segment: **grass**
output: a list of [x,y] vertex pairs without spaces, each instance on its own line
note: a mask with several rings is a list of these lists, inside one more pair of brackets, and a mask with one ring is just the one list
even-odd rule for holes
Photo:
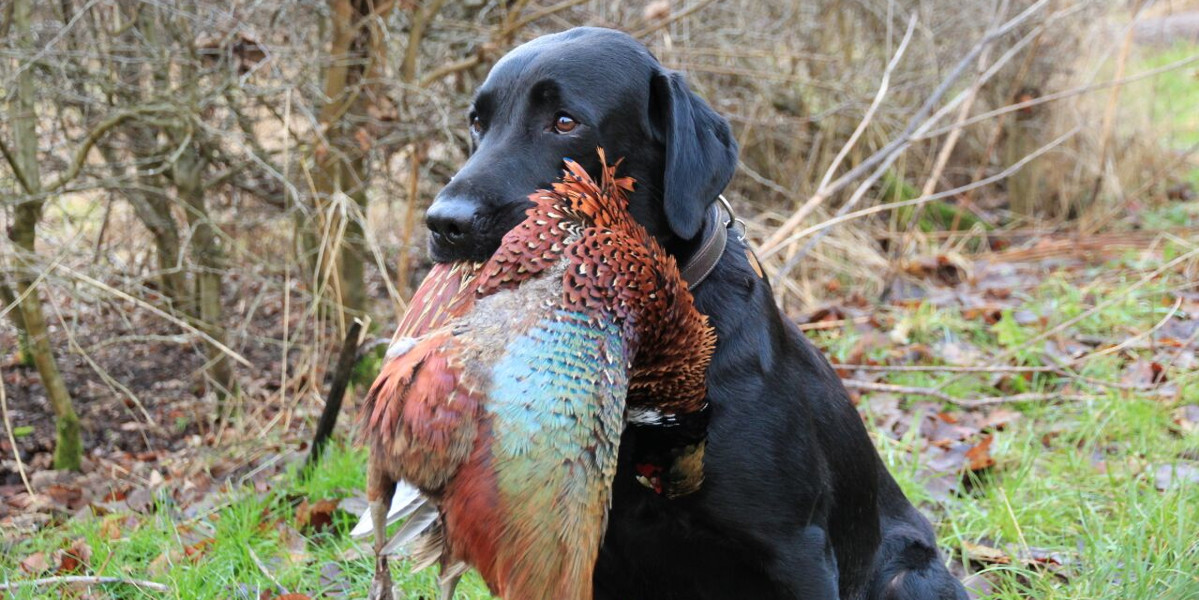
[[[1094,398],[1079,403],[1032,403],[1012,406],[1024,417],[996,435],[991,451],[997,465],[969,494],[937,503],[926,489],[928,474],[921,467],[918,439],[878,431],[869,396],[863,402],[877,447],[907,494],[937,517],[942,547],[967,553],[969,543],[1007,549],[1008,554],[1029,554],[1028,548],[1069,558],[1065,565],[1052,571],[1026,564],[990,565],[984,572],[992,599],[1199,599],[1199,482],[1176,485],[1162,492],[1155,487],[1155,469],[1199,456],[1199,433],[1182,434],[1171,418],[1176,406],[1199,403],[1197,372],[1175,369],[1173,375],[1181,391],[1181,399],[1164,399],[1133,391],[1076,382],[1074,392]],[[1050,326],[1083,313],[1089,307],[1110,298],[1124,298],[1079,322],[1075,333],[1117,340],[1150,328],[1165,316],[1162,300],[1182,279],[1167,279],[1133,293],[1125,292],[1138,273],[1120,260],[1096,270],[1098,274],[1127,272],[1128,276],[1087,281],[1094,272],[1054,273],[1031,293],[1027,309],[1052,316]],[[1025,344],[1046,327],[1023,328],[1006,318],[994,325],[963,319],[959,311],[916,309],[902,318],[921,320],[910,326],[912,343],[935,344],[948,338],[972,341],[990,355]],[[1094,379],[1119,383],[1129,358],[1113,355],[1085,361],[1079,373]],[[895,373],[886,381],[907,386],[934,386],[950,377],[934,373]],[[972,377],[945,390],[961,396],[980,393],[989,386],[985,377]],[[1022,348],[1012,363],[1038,367],[1046,341]],[[857,340],[834,331],[819,336],[835,356]],[[1155,263],[1142,263],[1139,268],[1151,270]],[[1043,385],[1034,378],[1028,387]]]
[[[1009,406],[1024,417],[995,434],[991,452],[997,464],[965,494],[940,499],[927,488],[929,473],[922,461],[924,442],[914,428],[900,437],[880,429],[873,396],[865,396],[860,405],[881,455],[907,494],[934,519],[943,546],[957,562],[977,544],[998,548],[1014,560],[1009,564],[974,563],[994,599],[1185,599],[1199,597],[1199,483],[1177,484],[1162,492],[1154,485],[1156,468],[1199,458],[1199,433],[1181,433],[1171,417],[1178,405],[1199,404],[1199,372],[1174,369],[1169,372],[1182,397],[1168,398],[1076,380],[1072,392],[1091,397],[1085,402],[1039,402]],[[172,598],[269,598],[283,589],[313,597],[363,597],[373,565],[366,547],[346,538],[356,516],[336,510],[329,530],[298,532],[298,501],[352,497],[363,490],[363,452],[340,443],[331,447],[322,467],[306,481],[292,468],[274,477],[266,490],[247,485],[216,495],[210,508],[190,516],[163,499],[149,515],[121,513],[75,518],[0,548],[0,565],[16,565],[34,552],[54,553],[81,539],[92,549],[89,574],[155,581],[170,586]],[[1048,272],[1042,282],[1025,291],[1024,310],[1050,317],[1044,322],[1018,327],[1009,309],[995,325],[955,308],[934,308],[930,303],[881,309],[881,314],[905,329],[907,338],[873,346],[864,359],[890,363],[914,346],[936,347],[949,339],[974,346],[984,357],[1012,353],[1009,364],[1042,365],[1046,341],[1029,344],[1038,334],[1113,297],[1119,300],[1081,320],[1064,337],[1095,336],[1117,341],[1150,329],[1168,313],[1173,293],[1191,284],[1180,274],[1170,274],[1130,292],[1130,285],[1177,253],[1177,249],[1154,256],[1123,256],[1104,264]],[[1151,347],[1097,357],[1078,364],[1079,373],[1095,380],[1119,382],[1133,358],[1153,358]],[[844,359],[864,335],[856,328],[813,332],[812,338],[832,356]],[[402,566],[394,568],[397,582],[414,597],[434,597],[436,583],[432,573],[409,574]],[[994,392],[989,373],[956,378],[945,390],[961,398]],[[888,374],[887,383],[909,386],[933,386],[951,379],[950,374],[930,372]],[[163,594],[116,583],[99,587],[111,598],[161,598]],[[460,587],[459,598],[484,599],[490,595],[473,575]],[[14,600],[56,596],[50,588],[22,588],[8,594]],[[1018,558],[1031,553],[1060,557],[1064,565],[1045,568]],[[1028,390],[1054,389],[1056,376],[1041,374],[1026,383]],[[929,398],[908,395],[899,400],[908,410]],[[14,568],[4,567],[6,580],[28,577]],[[950,405],[935,410],[958,411]]]
[[[1192,63],[1184,67],[1165,72],[1145,84],[1149,89],[1143,91],[1143,96],[1151,102],[1152,110],[1151,116],[1154,121],[1163,126],[1163,130],[1171,132],[1170,139],[1165,140],[1178,150],[1185,150],[1199,143],[1199,63]],[[1189,43],[1178,43],[1166,49],[1149,49],[1140,59],[1140,64],[1134,72],[1158,68],[1196,56],[1199,52],[1199,44]]]
[[[170,502],[159,501],[151,515],[122,513],[71,519],[61,526],[44,529],[39,535],[0,548],[0,580],[18,580],[26,577],[14,567],[36,551],[50,555],[82,539],[92,552],[89,574],[163,583],[172,590],[166,597],[185,599],[273,598],[285,590],[316,598],[330,594],[364,598],[374,565],[364,547],[346,536],[357,517],[339,509],[332,513],[333,525],[324,531],[301,533],[296,529],[298,499],[345,498],[363,490],[365,453],[338,443],[330,447],[322,467],[306,480],[293,468],[273,479],[270,491],[258,492],[251,486],[237,488],[217,497],[215,506],[192,517],[183,516]],[[437,588],[434,571],[412,574],[402,566],[394,569],[397,584],[414,594],[434,597]],[[97,585],[110,598],[163,598],[162,593],[124,584]],[[472,574],[460,585],[458,598],[481,599],[490,598],[481,582]],[[58,596],[54,587],[20,587],[4,597],[16,600]]]

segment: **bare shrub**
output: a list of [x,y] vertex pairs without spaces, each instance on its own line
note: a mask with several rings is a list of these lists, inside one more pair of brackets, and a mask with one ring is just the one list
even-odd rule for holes
[[[1112,69],[1133,6],[1096,0],[929,0],[692,0],[688,2],[496,1],[370,3],[357,0],[214,1],[65,0],[33,4],[31,45],[21,46],[7,16],[0,15],[5,101],[22,73],[36,74],[37,163],[54,188],[35,192],[21,186],[9,160],[0,161],[5,225],[12,228],[18,204],[45,202],[36,251],[19,271],[6,256],[0,290],[10,314],[13,282],[32,270],[57,328],[76,330],[84,310],[138,314],[137,330],[101,345],[145,350],[169,341],[178,379],[195,378],[205,402],[228,393],[270,424],[287,427],[316,408],[331,353],[353,317],[391,322],[425,268],[422,211],[467,154],[465,113],[472,91],[503,52],[542,33],[582,24],[619,27],[643,39],[667,66],[687,71],[695,88],[734,123],[743,165],[728,194],[747,220],[780,296],[791,310],[820,301],[821,281],[840,276],[867,297],[879,297],[904,260],[953,246],[990,228],[1070,222],[1087,231],[1107,224],[1132,190],[1151,199],[1165,192],[1155,182],[1178,161],[1143,134],[1145,107],[1121,104],[1111,132],[1100,131],[1110,96]],[[54,352],[86,359],[68,382],[78,388],[84,372],[117,368],[87,355],[97,348],[54,340]],[[152,396],[162,392],[106,373],[101,377],[113,397]],[[12,141],[18,120],[9,111],[0,116],[0,140]],[[16,340],[16,318],[0,335]],[[334,28],[338,9],[354,13]],[[838,225],[820,228],[839,212]]]

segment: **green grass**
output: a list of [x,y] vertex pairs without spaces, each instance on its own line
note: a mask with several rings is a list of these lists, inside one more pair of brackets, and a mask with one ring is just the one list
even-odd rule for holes
[[[1024,417],[996,434],[991,453],[998,464],[969,494],[937,502],[928,490],[918,451],[922,441],[911,432],[900,438],[878,431],[868,395],[863,401],[877,447],[906,493],[936,519],[942,546],[960,553],[969,544],[981,543],[1013,553],[1027,547],[1070,558],[1056,573],[1026,564],[992,565],[985,572],[993,599],[1199,599],[1199,483],[1181,484],[1162,492],[1155,488],[1154,469],[1199,456],[1199,433],[1182,434],[1172,422],[1171,413],[1179,405],[1199,403],[1197,372],[1174,369],[1171,374],[1182,393],[1179,400],[1075,381],[1072,392],[1093,397],[1086,402],[1032,403],[1004,407],[1019,410]],[[989,356],[1024,345],[1038,334],[1110,298],[1119,299],[1109,307],[1081,320],[1066,336],[1089,335],[1119,341],[1132,332],[1146,331],[1167,315],[1170,288],[1185,284],[1177,275],[1128,293],[1129,284],[1162,263],[1114,261],[1101,269],[1054,273],[1032,292],[1026,308],[1051,317],[1047,326],[1018,327],[1008,316],[993,326],[964,319],[957,309],[905,311],[899,319],[918,321],[908,325],[911,343],[934,345],[947,339],[970,340]],[[1078,366],[1082,376],[1118,383],[1131,356],[1115,354],[1087,360]],[[950,379],[949,374],[923,373],[889,373],[887,383],[928,388]],[[996,394],[985,375],[967,377],[944,390],[958,396]],[[834,355],[846,353],[859,336],[841,331],[815,335]],[[1045,341],[1022,348],[1008,364],[1041,365]],[[1041,389],[1057,376],[1037,376],[1028,387]],[[1147,359],[1152,353],[1141,349],[1133,354]],[[901,399],[907,403],[929,399],[914,396]]]
[[[1165,72],[1153,78],[1141,88],[1149,88],[1143,92],[1150,94],[1154,121],[1165,126],[1171,133],[1170,139],[1166,140],[1172,146],[1180,150],[1187,149],[1199,142],[1199,63],[1192,63],[1183,67]],[[1199,55],[1199,44],[1180,43],[1166,49],[1144,48],[1136,68],[1129,71],[1133,73],[1161,67]]]
[[[1066,557],[1066,564],[1049,571],[1017,559],[1010,564],[979,565],[995,599],[1035,598],[1053,600],[1199,599],[1199,483],[1180,484],[1161,492],[1155,487],[1155,468],[1199,458],[1199,433],[1181,433],[1170,416],[1179,405],[1199,404],[1199,372],[1174,369],[1169,372],[1182,397],[1169,399],[1072,378],[1070,392],[1090,397],[1084,401],[1005,405],[1023,416],[995,434],[991,452],[997,465],[966,494],[944,498],[929,492],[922,455],[926,442],[914,427],[899,438],[882,431],[869,394],[861,404],[877,448],[905,492],[933,519],[949,560],[958,561],[971,544],[985,544],[1016,556],[1026,547]],[[349,498],[364,489],[364,452],[336,443],[312,478],[304,481],[293,469],[271,478],[267,492],[247,485],[216,494],[209,510],[188,517],[166,500],[150,515],[124,513],[72,519],[22,540],[0,545],[0,579],[28,578],[14,566],[34,552],[53,553],[82,538],[93,551],[88,574],[155,581],[171,587],[167,595],[123,585],[105,585],[101,598],[253,599],[276,585],[314,597],[342,592],[348,598],[364,597],[373,566],[368,548],[347,538],[356,516],[336,511],[333,528],[320,533],[298,534],[295,509],[301,499]],[[1042,366],[1048,340],[1029,344],[1037,335],[1110,299],[1117,300],[1064,331],[1062,339],[1092,336],[1116,342],[1154,327],[1170,310],[1173,291],[1192,285],[1181,273],[1167,274],[1133,291],[1130,286],[1182,250],[1165,246],[1160,256],[1126,255],[1105,264],[1048,272],[1033,288],[1014,291],[1025,299],[1021,308],[1046,317],[1046,322],[1018,325],[1011,309],[994,325],[956,308],[935,308],[930,304],[880,309],[878,336],[866,338],[861,326],[815,332],[810,336],[831,356],[844,361],[860,343],[867,347],[862,360],[905,365],[913,348],[937,348],[949,340],[971,345],[981,356],[975,364],[997,364],[988,359],[1010,352],[1002,364]],[[941,372],[889,372],[883,381],[896,385],[930,387],[953,380],[943,391],[961,398],[996,394],[991,373],[954,376]],[[1079,362],[1077,372],[1092,379],[1119,383],[1131,360],[1153,358],[1154,348],[1134,348]],[[394,577],[412,598],[435,596],[435,573],[409,574],[404,565],[395,565]],[[1056,374],[1038,374],[1014,391],[1058,390],[1064,383]],[[489,599],[484,585],[473,574],[462,583],[457,598]],[[24,587],[8,594],[13,599],[59,597],[57,589]],[[900,396],[901,407],[930,402],[928,396]],[[935,351],[913,364],[938,364],[942,359]],[[948,403],[931,410],[962,412]]]
[[[258,599],[265,589],[268,599],[280,593],[275,582],[293,593],[303,593],[315,598],[338,592],[348,598],[365,597],[374,564],[365,545],[350,540],[347,534],[357,518],[339,510],[334,512],[334,525],[325,531],[304,535],[295,530],[298,499],[345,498],[363,490],[365,453],[335,443],[327,452],[323,466],[305,481],[294,468],[272,480],[272,490],[261,494],[246,486],[221,495],[214,509],[187,519],[168,503],[160,502],[152,515],[118,513],[101,517],[75,518],[58,527],[47,528],[34,537],[0,548],[0,581],[28,578],[15,567],[35,551],[50,554],[82,538],[92,550],[90,575],[152,581],[170,586],[170,595],[122,584],[95,586],[111,598]],[[412,574],[403,563],[393,567],[394,581],[415,596],[435,597],[437,588],[434,570]],[[56,597],[61,593],[54,587],[20,587],[3,597],[15,600]],[[457,598],[485,600],[490,597],[481,581],[473,575],[463,579]],[[200,548],[192,558],[188,552]]]

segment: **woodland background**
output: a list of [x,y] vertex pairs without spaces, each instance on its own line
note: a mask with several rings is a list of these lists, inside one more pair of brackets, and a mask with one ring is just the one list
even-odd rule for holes
[[[351,419],[343,418],[320,464],[300,469],[331,387],[348,383],[347,412],[375,373],[380,348],[427,267],[422,211],[467,155],[466,109],[472,92],[503,52],[540,34],[584,24],[621,28],[639,38],[733,123],[742,159],[729,192],[786,312],[837,364],[883,456],[909,495],[935,520],[947,558],[977,596],[1000,598],[1191,598],[1199,596],[1199,216],[1199,3],[1189,0],[545,0],[2,0],[0,11],[0,390],[5,435],[0,439],[0,597],[195,598],[357,597],[364,592],[372,562],[344,535],[362,503],[362,451],[351,444]],[[432,579],[424,573],[404,582],[415,598],[432,592]],[[334,376],[342,346],[352,351],[348,378]],[[468,582],[467,597],[488,597],[478,582]]]

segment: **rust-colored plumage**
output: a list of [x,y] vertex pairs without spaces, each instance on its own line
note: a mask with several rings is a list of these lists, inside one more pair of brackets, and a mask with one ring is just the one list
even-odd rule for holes
[[[397,482],[404,498],[392,514],[412,515],[397,537],[406,542],[419,537],[417,556],[427,562],[436,556],[451,577],[442,590],[452,590],[458,565],[474,566],[499,597],[525,600],[591,599],[591,575],[605,526],[618,444],[626,413],[666,424],[706,410],[704,377],[716,339],[705,318],[696,311],[675,262],[629,214],[625,195],[633,181],[615,178],[615,166],[605,166],[599,185],[578,164],[568,160],[562,181],[529,197],[535,204],[487,263],[436,265],[415,295],[361,412],[362,434],[371,450],[368,490],[378,559],[372,596],[389,597],[385,555],[390,551],[383,531]],[[702,446],[692,447],[654,488],[671,497],[695,491],[702,478]]]

